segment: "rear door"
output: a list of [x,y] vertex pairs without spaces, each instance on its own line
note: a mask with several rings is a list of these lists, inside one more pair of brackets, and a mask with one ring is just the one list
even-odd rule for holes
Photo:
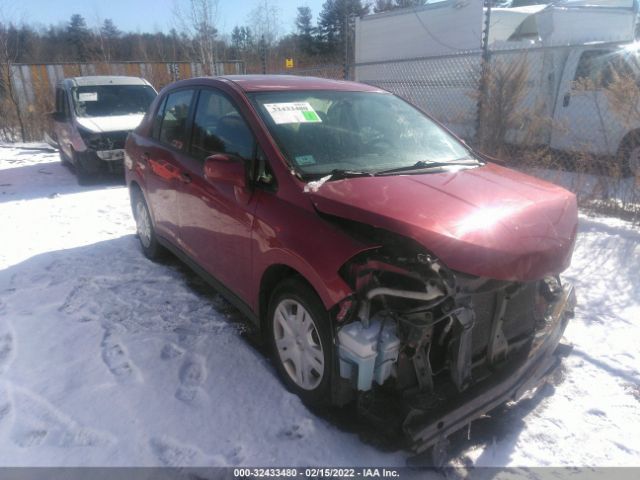
[[190,125],[190,115],[195,94],[195,89],[183,89],[169,92],[161,103],[154,119],[151,138],[139,145],[140,159],[145,166],[145,182],[148,202],[154,219],[156,231],[159,235],[178,245],[178,212],[177,193],[181,183],[184,179],[180,165],[181,157],[186,151],[188,141]]
[[180,245],[197,263],[234,293],[244,299],[248,299],[249,276],[251,272],[250,243],[256,200],[250,189],[239,193],[232,185],[224,183],[212,183],[204,178],[203,169],[205,159],[216,153],[226,153],[238,156],[245,162],[248,178],[255,158],[256,144],[254,136],[239,110],[229,97],[217,89],[204,88],[200,91],[194,117],[189,152],[182,165],[191,181],[182,184],[179,196],[180,224]]

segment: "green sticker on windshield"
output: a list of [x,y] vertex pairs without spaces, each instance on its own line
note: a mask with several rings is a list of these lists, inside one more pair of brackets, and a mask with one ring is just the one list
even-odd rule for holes
[[306,120],[310,122],[320,122],[320,118],[319,117],[315,111],[302,111],[302,113]]
[[295,157],[295,160],[298,165],[302,166],[315,164],[316,163],[315,158],[311,155],[301,155]]

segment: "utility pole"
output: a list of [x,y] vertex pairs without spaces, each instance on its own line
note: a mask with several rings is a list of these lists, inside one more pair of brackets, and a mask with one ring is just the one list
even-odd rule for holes
[[267,53],[266,42],[263,34],[260,42],[261,46],[262,68],[262,73],[265,74],[267,73]]

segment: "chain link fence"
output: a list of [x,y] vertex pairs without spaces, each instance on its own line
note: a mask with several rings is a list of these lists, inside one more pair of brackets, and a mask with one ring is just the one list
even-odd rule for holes
[[421,108],[481,152],[509,166],[521,169],[564,186],[576,193],[582,207],[640,221],[640,90],[637,79],[639,72],[636,56],[617,43],[566,47],[532,48],[490,51],[486,63],[481,50],[439,57],[357,64],[355,70],[355,79],[395,93]]

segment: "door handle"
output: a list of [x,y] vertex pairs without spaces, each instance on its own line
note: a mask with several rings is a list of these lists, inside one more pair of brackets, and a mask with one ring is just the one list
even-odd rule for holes
[[145,164],[146,165],[150,158],[150,156],[148,152],[143,152],[141,155],[141,163]]
[[568,92],[564,95],[563,100],[563,107],[568,107],[570,103],[571,95],[571,94],[572,93]]
[[180,181],[186,184],[187,184],[191,183],[192,179],[190,175],[188,173],[184,172],[182,172],[179,176]]

